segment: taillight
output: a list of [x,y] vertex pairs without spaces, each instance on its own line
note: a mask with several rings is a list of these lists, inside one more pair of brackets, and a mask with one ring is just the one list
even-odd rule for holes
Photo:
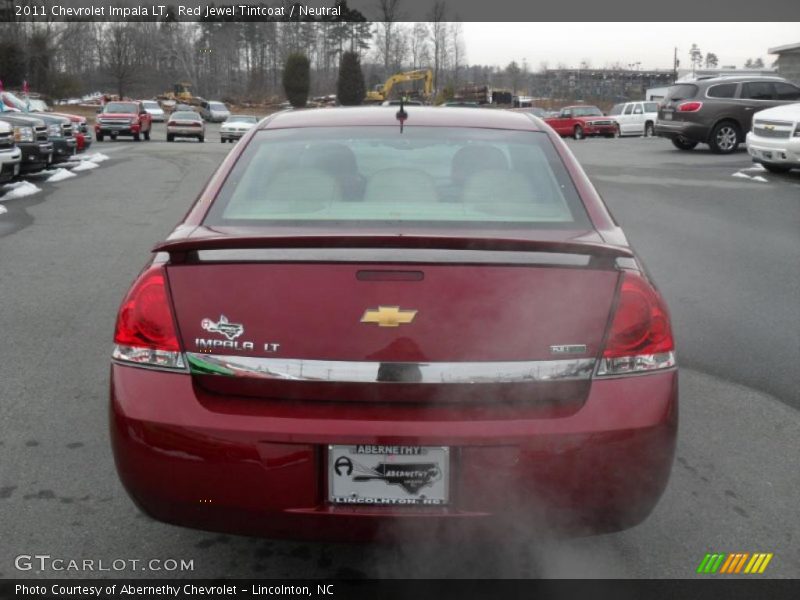
[[118,314],[114,339],[115,347],[112,355],[114,359],[137,364],[167,368],[184,369],[185,365],[178,340],[170,303],[163,267],[154,265],[148,269],[136,280],[123,301]]
[[696,101],[692,101],[690,102],[686,102],[682,103],[677,106],[677,112],[698,112],[702,107],[704,103]]
[[674,352],[674,343],[668,310],[660,294],[642,276],[627,271],[623,277],[619,299],[597,375],[602,376],[644,372],[672,367],[676,364]]

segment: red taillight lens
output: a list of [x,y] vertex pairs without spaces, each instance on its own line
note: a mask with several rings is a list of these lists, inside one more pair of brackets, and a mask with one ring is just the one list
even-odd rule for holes
[[136,281],[123,301],[118,314],[114,339],[115,345],[114,358],[122,361],[176,368],[184,368],[170,303],[164,271],[162,266],[153,266],[146,270]]
[[678,112],[697,112],[702,108],[703,104],[702,102],[692,101],[690,102],[685,102],[681,104],[677,107]]
[[603,360],[597,374],[606,375],[646,371],[674,366],[674,343],[667,307],[660,295],[644,278],[637,274],[626,271],[623,277],[618,303],[603,354]]

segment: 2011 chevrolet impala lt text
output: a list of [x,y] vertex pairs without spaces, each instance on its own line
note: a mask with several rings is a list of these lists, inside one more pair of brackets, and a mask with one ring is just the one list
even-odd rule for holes
[[286,111],[273,115],[248,132],[221,165],[181,224],[161,243],[122,301],[115,330],[110,389],[112,442],[119,477],[138,507],[159,520],[186,526],[261,536],[324,539],[371,539],[397,533],[426,535],[449,528],[500,527],[512,520],[518,530],[610,531],[633,526],[648,516],[668,484],[677,434],[678,377],[670,319],[664,301],[584,172],[557,133],[531,114],[403,106]]

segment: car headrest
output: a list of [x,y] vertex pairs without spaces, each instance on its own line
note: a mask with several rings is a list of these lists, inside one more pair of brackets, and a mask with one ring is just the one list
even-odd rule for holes
[[481,169],[509,170],[508,162],[504,153],[496,147],[483,144],[465,146],[457,151],[453,157],[451,165],[451,179],[455,185],[463,185],[470,175]]
[[333,202],[341,201],[342,197],[340,185],[333,177],[320,169],[302,168],[293,168],[279,171],[269,178],[260,197],[264,200],[253,203],[253,211],[259,213],[301,213],[316,212],[328,209]]
[[376,172],[367,182],[364,198],[364,202],[377,202],[401,204],[414,203],[436,203],[439,199],[433,179],[424,171],[406,168],[388,168]]
[[474,209],[488,214],[510,216],[523,216],[537,212],[538,208],[533,188],[529,180],[522,174],[516,171],[492,169],[485,169],[474,173],[465,182],[462,194],[462,202]]

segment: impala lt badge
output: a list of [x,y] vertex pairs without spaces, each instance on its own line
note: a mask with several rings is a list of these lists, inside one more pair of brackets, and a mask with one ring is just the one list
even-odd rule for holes
[[397,327],[402,324],[409,324],[414,320],[417,310],[401,310],[399,306],[380,306],[376,309],[367,309],[364,313],[360,321],[363,323],[372,323],[376,324],[380,327]]
[[222,334],[229,340],[234,340],[244,333],[244,328],[242,324],[229,322],[229,321],[225,315],[221,315],[219,321],[215,322],[205,317],[201,322],[201,326],[205,331]]
[[568,345],[554,345],[550,346],[550,350],[552,354],[583,354],[587,352],[587,346],[584,344],[570,344]]

